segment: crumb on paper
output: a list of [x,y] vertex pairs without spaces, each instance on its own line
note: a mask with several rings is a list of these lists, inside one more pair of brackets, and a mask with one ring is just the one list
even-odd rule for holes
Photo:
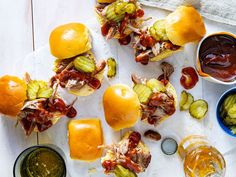
[[94,167],[93,167],[89,169],[88,168],[88,173],[91,174],[98,172],[96,171],[98,170]]

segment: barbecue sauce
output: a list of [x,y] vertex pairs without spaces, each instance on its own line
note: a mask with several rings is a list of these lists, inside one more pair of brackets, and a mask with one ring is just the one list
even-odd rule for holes
[[210,36],[203,41],[200,48],[199,53],[199,58],[201,66],[202,71],[207,74],[208,74],[213,77],[224,82],[228,82],[232,81],[236,79],[236,38],[227,34],[215,34],[217,35]]

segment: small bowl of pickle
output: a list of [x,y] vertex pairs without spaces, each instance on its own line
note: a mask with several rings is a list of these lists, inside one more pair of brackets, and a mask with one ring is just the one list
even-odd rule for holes
[[219,99],[216,109],[216,114],[217,120],[220,126],[223,130],[225,132],[229,135],[236,137],[236,88],[231,88],[222,94],[222,95]]
[[20,154],[17,158],[14,165],[13,170],[13,176],[16,177],[34,177],[38,176],[51,177],[66,177],[66,166],[65,162],[63,158],[63,153],[58,147],[50,145],[40,145],[36,146],[33,146],[26,149],[22,152]]

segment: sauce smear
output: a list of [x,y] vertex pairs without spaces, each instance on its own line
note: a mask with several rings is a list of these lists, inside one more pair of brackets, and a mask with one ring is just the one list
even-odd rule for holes
[[217,79],[225,82],[229,82],[235,80],[236,78],[236,39],[233,37],[229,35],[225,34],[218,34],[216,35],[210,36],[203,41],[200,48],[199,53],[199,57],[201,65],[202,71]]

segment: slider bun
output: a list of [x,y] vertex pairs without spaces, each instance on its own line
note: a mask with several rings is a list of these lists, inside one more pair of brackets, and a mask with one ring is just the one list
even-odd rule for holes
[[198,41],[199,40],[205,35],[206,31],[203,19],[199,13],[196,9],[190,6],[180,6],[173,12],[166,17],[166,32],[169,39],[173,44],[177,45],[182,46],[187,43],[190,42]]
[[98,3],[111,3],[117,0],[97,0]]
[[88,28],[84,25],[80,23],[69,23],[64,25],[56,27],[51,33],[49,38],[50,48],[52,55],[59,59],[65,59],[70,58],[83,53],[86,52],[92,48],[91,43],[91,41]]
[[68,134],[70,150],[70,156],[73,160],[74,159],[85,161],[93,161],[101,157],[102,153],[102,149],[98,147],[102,145],[103,145],[103,134],[100,120],[98,119],[88,118],[90,119],[85,119],[73,120],[69,122],[68,129],[69,134]]
[[117,84],[111,86],[107,88],[103,96],[103,106],[104,108],[105,118],[107,122],[113,129],[117,131],[122,129],[127,128],[134,126],[134,125],[140,117],[140,103],[137,94],[133,91],[134,90],[126,85],[121,84]]
[[15,76],[12,76],[6,75],[0,78],[0,113],[10,116],[11,116],[15,117],[20,111],[23,106],[24,102],[27,98],[26,94],[27,86],[26,82]]

